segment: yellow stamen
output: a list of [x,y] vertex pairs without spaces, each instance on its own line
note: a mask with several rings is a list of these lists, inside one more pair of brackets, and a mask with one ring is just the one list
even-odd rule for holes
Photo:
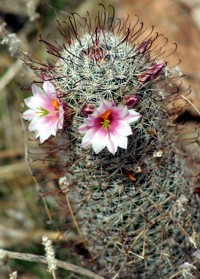
[[59,102],[56,100],[52,100],[52,105],[57,111],[59,108]]
[[108,129],[106,128],[110,127],[110,120],[108,119],[111,112],[109,111],[111,110],[106,110],[104,113],[99,116],[99,118],[103,119],[102,123],[101,121],[100,123],[101,123],[103,128]]
[[99,116],[99,118],[103,118],[104,122],[106,120],[108,120],[108,118],[111,112],[109,111],[111,110],[106,110],[104,113]]
[[42,107],[38,107],[37,109],[39,110],[35,112],[38,113],[38,117],[41,118],[47,116],[49,113],[49,111]]

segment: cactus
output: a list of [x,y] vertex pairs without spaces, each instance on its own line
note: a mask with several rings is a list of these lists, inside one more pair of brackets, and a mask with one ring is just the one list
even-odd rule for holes
[[[165,49],[167,40],[164,36],[145,29],[138,19],[132,27],[127,18],[123,19],[115,18],[114,8],[106,9],[100,5],[100,11],[93,22],[88,13],[85,18],[77,15],[70,16],[68,27],[59,24],[59,30],[66,42],[61,46],[52,44],[41,38],[49,53],[54,57],[53,61],[46,64],[33,62],[32,68],[39,73],[43,80],[52,82],[63,105],[65,112],[64,126],[54,139],[47,140],[46,145],[50,142],[60,153],[56,160],[62,167],[62,176],[59,180],[61,190],[66,193],[69,207],[69,199],[73,206],[73,217],[76,221],[86,248],[100,273],[109,278],[198,278],[199,274],[197,254],[199,250],[199,197],[193,193],[198,177],[193,177],[183,160],[183,153],[178,148],[178,136],[179,124],[174,122],[173,104],[183,96],[189,95],[189,90],[180,88],[182,74],[177,67],[171,67],[164,61],[168,55]],[[117,108],[123,107],[130,111],[136,111],[141,117],[134,124],[130,124],[132,133],[127,136],[128,145],[117,148],[113,153],[106,147],[96,153],[91,141],[86,148],[81,144],[84,136],[80,132],[80,126],[88,122],[101,105],[102,100],[112,103]],[[183,109],[187,104],[183,98],[178,109]],[[107,129],[111,120],[107,116],[105,124]],[[190,264],[189,271],[184,268]]]

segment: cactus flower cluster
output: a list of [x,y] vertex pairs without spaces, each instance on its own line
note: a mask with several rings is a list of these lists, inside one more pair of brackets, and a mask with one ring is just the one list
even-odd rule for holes
[[[128,110],[127,106],[123,105],[118,108],[115,103],[107,101],[102,99],[99,107],[93,109],[93,113],[87,117],[84,118],[84,124],[79,127],[78,132],[85,134],[82,140],[81,146],[85,147],[91,144],[93,149],[96,154],[106,147],[114,155],[119,147],[127,149],[127,137],[132,134],[130,124],[140,118],[140,114],[133,110]],[[68,112],[65,112],[62,102],[58,98],[53,84],[46,80],[43,84],[43,90],[33,83],[32,87],[33,97],[25,98],[25,104],[30,108],[23,113],[23,118],[30,121],[29,130],[32,131],[36,131],[35,137],[40,139],[40,143],[42,143],[51,136],[56,136],[57,131],[63,128],[64,116]]]

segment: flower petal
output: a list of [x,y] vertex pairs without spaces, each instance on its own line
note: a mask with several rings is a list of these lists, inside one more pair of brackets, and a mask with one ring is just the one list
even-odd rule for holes
[[90,144],[91,144],[92,139],[96,131],[95,129],[89,129],[86,133],[82,140],[81,145],[83,147],[85,147],[89,145]]
[[127,149],[128,138],[126,136],[122,136],[116,133],[110,133],[110,139],[118,148],[118,146],[124,149]]
[[32,90],[33,96],[39,96],[44,95],[44,91],[38,86],[36,84],[32,84],[31,88]]
[[92,127],[90,127],[85,124],[81,125],[78,129],[78,130],[80,133],[84,133],[88,132],[88,130]]
[[110,130],[111,133],[115,132],[122,136],[128,136],[132,134],[132,131],[130,125],[124,121],[120,120],[116,121],[117,120],[113,121],[112,122]]
[[30,121],[35,117],[35,112],[31,109],[26,110],[23,114],[23,119]]
[[35,135],[36,138],[40,137],[39,138],[41,144],[51,136],[51,135],[48,130],[44,130],[44,128],[41,132],[41,130],[36,132]]
[[42,108],[50,109],[48,108],[53,106],[51,104],[45,95],[40,95],[42,96],[36,95],[38,96],[32,96],[25,99],[24,101],[27,107],[31,108],[31,109],[36,111],[40,107],[44,107]]
[[64,110],[62,106],[63,105],[60,105],[59,110],[59,117],[57,127],[58,125],[58,129],[62,129],[64,124]]
[[36,106],[35,97],[31,96],[31,97],[26,98],[24,101],[27,107],[32,108],[30,109],[35,110]]
[[115,142],[111,140],[110,136],[109,139],[107,143],[107,147],[110,152],[114,155],[115,154],[117,150],[117,146]]
[[102,127],[98,129],[92,138],[91,144],[92,142],[92,147],[95,153],[97,154],[103,150],[106,146],[108,143],[108,135],[107,131],[103,128]]
[[129,124],[130,124],[138,120],[141,116],[140,114],[135,111],[136,110],[130,109],[132,110],[129,110],[127,115],[125,116],[123,120],[127,122]]
[[124,117],[128,114],[128,110],[126,106],[123,105],[115,108],[114,107],[112,113],[115,119],[124,119]]
[[43,89],[44,91],[48,97],[48,98],[52,99],[56,99],[57,101],[58,97],[57,99],[57,95],[54,85],[49,81],[44,81],[43,85]]
[[43,125],[42,121],[43,120],[37,117],[34,117],[31,121],[29,125],[29,130],[32,131],[37,131],[39,126],[40,128],[42,124]]

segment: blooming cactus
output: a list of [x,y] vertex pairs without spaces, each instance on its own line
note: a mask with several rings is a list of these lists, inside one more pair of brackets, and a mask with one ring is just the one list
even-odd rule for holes
[[[179,267],[186,261],[194,262],[192,255],[198,247],[193,237],[199,229],[197,206],[199,202],[192,197],[195,179],[188,180],[188,172],[184,169],[182,161],[177,154],[176,125],[168,110],[169,102],[180,97],[174,81],[180,76],[161,57],[167,52],[161,48],[166,45],[165,37],[160,36],[159,44],[156,39],[159,35],[147,31],[138,22],[131,27],[127,19],[116,19],[113,12],[108,12],[103,8],[94,21],[88,15],[84,18],[74,15],[69,19],[69,31],[59,25],[59,31],[64,37],[64,44],[54,45],[41,39],[50,54],[57,60],[46,63],[34,64],[34,68],[45,75],[45,80],[50,80],[61,93],[62,99],[67,105],[65,128],[55,147],[56,172],[59,164],[64,176],[60,180],[61,190],[67,194],[67,205],[70,212],[69,199],[73,203],[75,226],[89,255],[96,261],[101,273],[110,278],[149,278],[173,278],[175,274],[179,274]],[[34,113],[39,124],[38,115],[34,106]],[[48,116],[43,114],[43,120]],[[39,103],[39,108],[44,107]]]

